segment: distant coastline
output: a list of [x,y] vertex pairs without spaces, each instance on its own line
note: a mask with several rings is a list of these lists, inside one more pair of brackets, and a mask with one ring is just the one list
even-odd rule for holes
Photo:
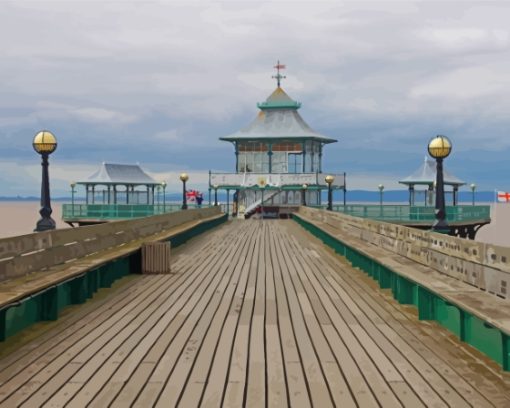
[[[32,233],[36,223],[39,218],[39,200],[36,198],[31,199],[27,198],[20,199],[14,198],[0,200],[0,232],[0,238],[23,235]],[[477,202],[478,205],[491,205],[491,215],[492,221],[489,225],[483,226],[477,234],[476,241],[488,243],[503,246],[510,247],[510,234],[507,233],[510,228],[510,204],[489,202]],[[61,211],[62,203],[66,202],[70,203],[70,198],[61,198],[60,200],[54,199],[52,218],[57,222],[57,228],[69,228],[69,226],[61,220]],[[374,204],[379,201],[371,201],[364,200],[356,201],[352,199],[347,201],[347,204]],[[408,204],[405,201],[393,202],[385,202],[385,204]],[[335,200],[336,204],[341,204],[341,193]],[[219,201],[225,203],[227,198],[219,196]],[[179,202],[179,200],[172,200],[168,199],[166,203]],[[469,205],[470,202],[461,202],[460,204]],[[83,202],[76,200],[76,204]],[[204,203],[208,202],[207,196]]]
[[[381,194],[377,191],[358,190],[347,190],[347,203],[379,203]],[[387,204],[401,204],[408,203],[409,198],[409,194],[408,190],[389,190],[383,192],[383,202]],[[475,203],[484,204],[495,202],[495,191],[475,191]],[[39,201],[39,198],[35,196],[0,196],[0,202],[25,201]],[[469,191],[460,191],[458,197],[460,204],[472,204],[472,193]],[[181,192],[177,193],[170,193],[166,194],[166,199],[169,203],[173,201],[178,202],[182,197]],[[68,196],[60,196],[52,197],[52,201],[59,202],[70,202],[72,197]],[[334,190],[334,202],[343,202],[343,192],[340,190]],[[424,199],[424,194],[417,191],[415,200],[419,206]],[[221,201],[226,201],[226,194],[218,190],[218,199]],[[80,196],[75,196],[75,202],[84,202],[85,198]],[[451,205],[451,194],[446,194],[447,205]],[[327,195],[324,190],[322,197],[323,202],[327,202]],[[208,200],[208,192],[204,191],[204,198],[207,203]],[[230,192],[232,197],[233,191]]]

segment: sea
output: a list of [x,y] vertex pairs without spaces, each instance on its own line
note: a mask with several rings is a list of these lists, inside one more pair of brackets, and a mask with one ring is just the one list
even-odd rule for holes
[[[40,217],[39,213],[40,205],[38,201],[23,201],[10,200],[8,201],[0,201],[0,238],[3,238],[28,234],[32,233],[35,227],[37,221]],[[510,247],[510,203],[478,203],[491,206],[491,223],[482,227],[478,232],[476,236],[476,241],[508,247]],[[61,214],[62,202],[54,202],[52,205],[53,212],[52,217],[56,222],[57,228],[62,229],[71,227],[62,221]],[[360,201],[355,204],[364,203]],[[372,202],[368,203],[364,204],[375,204]]]

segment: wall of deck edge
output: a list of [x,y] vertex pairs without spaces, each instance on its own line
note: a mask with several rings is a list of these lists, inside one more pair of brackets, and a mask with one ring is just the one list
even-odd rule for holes
[[[0,342],[38,322],[45,321],[56,321],[60,313],[64,308],[70,305],[81,304],[92,298],[98,289],[111,287],[115,281],[130,274],[140,273],[141,269],[140,250],[129,255],[116,259],[98,267],[92,268],[81,275],[67,281],[60,283],[45,290],[26,297],[15,304],[6,307],[0,310]],[[167,240],[173,248],[183,244],[190,239],[203,233],[227,221],[227,214],[220,217],[203,222],[171,237]]]
[[510,371],[510,336],[484,321],[415,282],[402,276],[390,268],[382,265],[372,258],[360,252],[311,223],[303,219],[297,214],[293,214],[293,220],[349,261],[353,267],[357,268],[368,274],[371,278],[378,282],[381,289],[390,289],[394,298],[401,304],[411,304],[418,308],[419,320],[434,320],[451,332],[460,340],[469,344],[496,362],[506,371]]

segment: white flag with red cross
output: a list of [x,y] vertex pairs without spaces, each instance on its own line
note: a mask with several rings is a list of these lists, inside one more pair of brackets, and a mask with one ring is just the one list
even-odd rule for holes
[[507,192],[497,191],[497,201],[500,202],[510,202],[510,192]]

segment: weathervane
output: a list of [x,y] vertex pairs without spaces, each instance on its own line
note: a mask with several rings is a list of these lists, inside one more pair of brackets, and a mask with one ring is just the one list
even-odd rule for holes
[[271,77],[277,79],[277,86],[280,87],[281,79],[285,79],[287,77],[285,76],[280,74],[280,69],[284,69],[287,67],[283,64],[280,64],[280,61],[278,60],[276,65],[274,67],[277,71],[277,75]]

